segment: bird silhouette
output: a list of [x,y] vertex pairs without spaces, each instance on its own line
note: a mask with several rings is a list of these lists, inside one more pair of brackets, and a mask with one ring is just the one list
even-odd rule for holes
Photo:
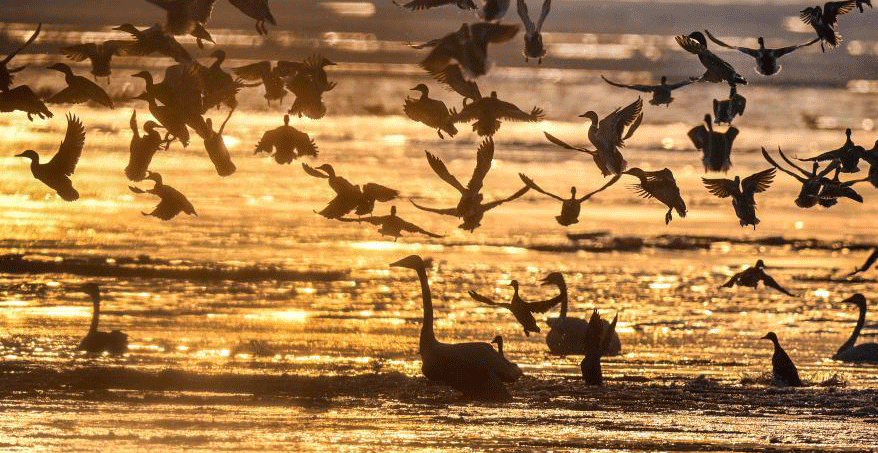
[[473,101],[483,98],[476,81],[467,80],[464,76],[458,64],[450,64],[441,70],[429,74],[446,89],[458,93],[463,97],[462,106],[466,106],[468,100]]
[[652,98],[649,102],[653,105],[665,105],[667,108],[674,99],[672,96],[672,91],[695,82],[691,80],[687,80],[673,84],[667,84],[667,77],[662,76],[658,85],[641,85],[637,84],[633,85],[622,84],[612,81],[601,75],[602,79],[607,83],[614,86],[652,94]]
[[11,68],[7,67],[14,57],[36,40],[41,30],[41,23],[39,23],[35,31],[24,44],[0,60],[0,92],[5,92],[10,90],[15,74],[25,69],[27,65]]
[[793,362],[788,355],[779,344],[778,338],[774,332],[770,332],[760,339],[767,339],[772,341],[774,346],[774,350],[772,358],[772,373],[776,384],[786,386],[798,387],[804,385],[799,377],[797,369]]
[[345,222],[364,222],[379,226],[379,234],[387,236],[394,237],[394,241],[401,237],[403,232],[424,235],[433,238],[441,238],[443,236],[427,231],[420,227],[397,216],[397,211],[395,206],[391,206],[390,214],[383,216],[375,216],[355,218],[348,218],[340,217],[336,219]]
[[725,283],[720,287],[730,288],[737,286],[742,286],[756,289],[760,281],[766,286],[777,290],[788,296],[797,297],[785,289],[772,277],[765,272],[765,265],[762,259],[758,259],[755,265],[735,274]]
[[580,364],[582,377],[586,384],[592,386],[603,386],[603,380],[601,359],[607,352],[611,340],[614,334],[618,319],[618,313],[614,318],[606,332],[604,331],[603,326],[604,322],[598,312],[595,308],[589,322],[584,344],[585,350],[585,354]]
[[778,62],[779,58],[800,48],[812,45],[821,39],[816,38],[806,43],[789,46],[781,48],[765,48],[764,39],[760,36],[757,41],[760,47],[756,49],[729,45],[716,38],[707,30],[705,30],[707,37],[712,41],[720,46],[739,51],[754,58],[756,61],[755,71],[763,76],[770,76],[779,72],[783,68]]
[[696,31],[687,35],[680,35],[675,37],[676,42],[685,50],[690,53],[697,55],[701,63],[705,67],[706,71],[701,77],[695,78],[693,80],[716,83],[726,82],[731,85],[736,84],[747,85],[746,79],[739,75],[732,66],[708,49],[706,37],[700,31]]
[[538,20],[535,24],[530,18],[525,0],[517,0],[517,8],[518,14],[525,28],[524,41],[524,54],[526,63],[531,58],[537,59],[540,65],[546,53],[541,32],[544,22],[551,8],[551,0],[543,0],[541,12]]
[[502,19],[508,10],[510,5],[510,0],[482,0],[483,5],[478,10],[478,16],[485,21],[496,21]]
[[540,329],[532,313],[544,313],[559,303],[561,301],[555,300],[551,300],[536,302],[526,302],[519,296],[519,284],[517,280],[513,280],[509,283],[515,291],[509,303],[503,303],[495,302],[491,299],[480,294],[473,290],[469,290],[469,295],[475,300],[484,304],[505,308],[511,312],[522,327],[525,335],[529,336],[530,332],[540,333]]
[[[569,302],[566,283],[561,272],[552,272],[543,279],[541,285],[557,285],[560,294],[552,299],[560,301],[559,317],[547,318],[546,322],[550,328],[546,336],[546,342],[551,354],[562,355],[584,355],[589,347],[586,343],[588,331],[589,320],[572,317],[567,315]],[[610,340],[604,355],[618,355],[621,350],[621,344],[618,335],[615,331],[610,332],[610,323],[605,320],[601,320],[603,335],[608,335]]]
[[821,42],[821,50],[825,52],[824,43],[833,48],[837,46],[841,40],[841,36],[836,31],[834,27],[838,24],[838,16],[846,14],[852,10],[856,4],[855,0],[845,0],[843,1],[834,1],[826,2],[822,8],[818,5],[813,7],[806,8],[800,12],[800,18],[804,23],[812,26]]
[[222,136],[225,127],[234,112],[232,108],[218,130],[214,131],[212,125],[212,120],[209,118],[205,119],[208,132],[204,140],[204,145],[210,159],[213,164],[218,175],[222,177],[232,175],[236,170],[236,165],[232,162],[230,154],[226,146]]
[[417,98],[406,97],[404,107],[404,113],[411,119],[436,129],[440,138],[444,139],[442,132],[445,131],[450,137],[454,137],[458,131],[451,120],[452,116],[445,104],[441,100],[429,98],[429,88],[424,84],[419,84],[410,90],[421,92],[421,96]]
[[412,0],[406,3],[401,4],[394,0],[395,5],[414,11],[422,10],[449,5],[453,5],[464,10],[472,10],[477,9],[477,7],[473,0]]
[[833,359],[845,362],[858,363],[878,363],[878,344],[874,343],[855,344],[865,323],[867,308],[867,301],[862,294],[858,293],[841,302],[856,305],[859,309],[859,316],[855,328],[848,340],[841,346],[833,357]]
[[848,277],[864,272],[868,270],[872,267],[878,258],[878,247],[873,249],[873,250],[862,265],[857,268],[849,274],[848,273]]
[[667,168],[657,171],[645,171],[637,167],[633,167],[622,173],[633,176],[639,179],[639,183],[630,186],[636,193],[644,198],[654,198],[667,206],[668,210],[665,216],[665,221],[667,225],[672,219],[672,211],[676,210],[679,217],[683,218],[686,217],[687,209],[671,170]]
[[69,176],[72,176],[83,150],[85,138],[85,130],[80,120],[72,114],[67,114],[67,130],[64,138],[60,145],[58,150],[51,160],[43,164],[39,163],[39,155],[33,150],[27,150],[15,156],[28,158],[31,160],[30,167],[32,175],[57,193],[64,201],[74,201],[79,198],[79,194],[73,186]]
[[544,114],[542,109],[535,107],[528,113],[523,111],[513,104],[499,99],[496,92],[492,92],[490,96],[480,98],[464,106],[460,112],[452,115],[451,121],[457,123],[474,121],[472,127],[479,136],[492,136],[498,131],[501,124],[501,119],[516,122],[537,122],[542,121]]
[[177,110],[165,105],[158,105],[154,96],[149,93],[149,91],[145,91],[134,98],[147,101],[149,110],[152,115],[167,131],[170,136],[179,141],[186,148],[190,141],[190,136],[185,119]]
[[166,149],[169,145],[170,141],[160,135],[156,129],[163,127],[152,120],[145,122],[143,128],[144,133],[141,137],[136,118],[136,110],[133,110],[129,123],[133,135],[129,147],[129,162],[125,169],[125,173],[127,178],[132,181],[140,181],[145,178],[149,166],[155,153],[161,149]]
[[296,97],[288,113],[315,119],[323,118],[327,110],[322,98],[323,94],[335,88],[336,82],[329,82],[326,67],[337,64],[318,54],[307,57],[303,62],[279,62],[278,64],[286,74],[285,81],[285,87],[296,96]]
[[603,175],[617,175],[626,169],[627,163],[619,150],[625,146],[625,141],[632,136],[639,126],[643,118],[642,107],[642,100],[639,98],[624,108],[618,108],[601,120],[594,111],[589,111],[579,116],[586,118],[590,121],[588,132],[588,139],[596,149],[595,161],[598,165]]
[[158,172],[147,171],[146,179],[154,181],[154,185],[152,189],[145,190],[132,186],[128,186],[132,192],[137,194],[148,193],[156,196],[160,198],[160,202],[151,213],[141,212],[145,216],[153,216],[165,221],[171,220],[181,213],[198,216],[190,201],[183,194],[176,189],[168,185],[163,184],[163,178]]
[[289,114],[283,116],[284,125],[265,132],[255,148],[254,155],[261,152],[270,154],[274,152],[273,156],[276,162],[280,164],[289,164],[298,157],[317,157],[318,152],[316,143],[306,134],[289,125]]
[[54,116],[44,103],[28,85],[21,85],[6,91],[0,91],[0,112],[8,112],[21,111],[26,113],[29,121],[33,121],[33,116],[37,116],[41,119],[50,118]]
[[762,192],[768,189],[775,175],[776,169],[772,167],[742,179],[736,175],[734,180],[724,179],[712,179],[702,178],[703,183],[710,193],[720,198],[731,198],[733,207],[742,227],[752,225],[754,230],[759,221],[756,215],[756,205],[754,194]]
[[487,73],[490,66],[487,52],[488,44],[499,44],[513,39],[519,30],[518,26],[485,22],[473,24],[463,24],[459,30],[443,37],[426,43],[420,47],[433,47],[428,55],[421,61],[420,66],[430,74],[434,74],[445,69],[450,64],[457,63],[460,67],[462,73],[466,80],[471,80]]
[[359,185],[354,185],[344,178],[336,175],[334,168],[329,163],[314,168],[304,163],[302,165],[307,174],[319,178],[327,179],[330,187],[337,195],[319,214],[330,219],[337,219],[353,211],[358,215],[364,215],[372,213],[376,201],[387,202],[397,198],[400,192],[375,183],[367,183],[361,189]]
[[112,29],[130,34],[135,40],[135,44],[126,47],[125,52],[134,55],[149,55],[153,53],[159,53],[173,59],[179,63],[185,63],[194,61],[190,53],[170,34],[157,24],[142,30],[138,29],[128,22]]
[[[169,33],[176,35],[192,35],[199,39],[205,39],[213,43],[212,37],[206,31],[204,27],[211,16],[216,0],[147,0],[148,2],[160,7],[166,11],[166,21],[163,29]],[[199,42],[199,48],[203,45]]]
[[608,188],[618,181],[621,175],[614,176],[610,181],[600,188],[578,198],[576,196],[576,187],[571,187],[571,193],[570,198],[564,198],[546,191],[541,188],[531,179],[522,173],[519,173],[520,178],[527,186],[536,191],[562,202],[561,213],[555,218],[558,223],[563,226],[567,226],[578,223],[578,219],[581,209],[581,204],[596,194]]
[[726,123],[730,125],[733,120],[736,116],[743,115],[746,107],[746,98],[737,92],[736,84],[730,87],[729,99],[721,100],[714,99],[713,104],[713,109],[715,118],[713,123],[717,124]]
[[47,68],[62,72],[65,76],[65,81],[67,85],[65,88],[49,97],[46,102],[52,104],[76,104],[91,101],[113,109],[113,103],[108,94],[99,86],[87,78],[75,75],[69,66],[63,63],[57,63]]
[[846,136],[846,142],[840,147],[834,150],[826,152],[814,157],[802,159],[798,159],[802,161],[822,162],[838,160],[840,163],[840,171],[844,173],[858,173],[860,170],[858,165],[861,159],[865,157],[866,151],[862,146],[856,145],[851,139],[852,131],[849,127],[845,132]]
[[136,42],[129,40],[109,40],[102,43],[87,43],[69,46],[61,49],[61,53],[73,61],[78,62],[89,60],[91,65],[91,73],[94,77],[96,81],[98,77],[106,77],[107,83],[110,84],[111,66],[112,57],[121,55],[126,56],[133,55],[136,51]]
[[229,0],[229,2],[244,14],[256,20],[255,27],[259,35],[267,35],[268,31],[265,24],[266,22],[274,26],[278,25],[270,10],[269,4],[269,0]]
[[210,54],[216,60],[208,67],[200,67],[199,75],[203,86],[202,101],[203,110],[202,113],[206,113],[209,109],[215,107],[219,108],[222,104],[234,109],[238,106],[237,95],[241,88],[258,86],[258,84],[245,84],[239,79],[235,79],[221,67],[226,58],[226,52],[221,49],[218,49]]
[[731,126],[724,132],[719,132],[714,130],[710,115],[709,114],[704,117],[704,125],[700,125],[693,128],[687,134],[694,146],[703,153],[702,161],[705,171],[723,172],[727,172],[732,164],[730,158],[734,141],[740,131],[736,127]]
[[79,344],[78,349],[91,353],[97,353],[108,352],[112,354],[124,354],[128,349],[128,336],[120,330],[114,330],[110,332],[103,331],[99,331],[100,303],[101,302],[100,289],[98,285],[94,283],[87,283],[83,285],[81,290],[91,297],[93,304],[93,313],[89,331]]
[[763,146],[762,151],[763,157],[774,167],[791,176],[800,182],[802,186],[799,193],[796,198],[795,203],[799,208],[810,208],[818,204],[825,205],[832,203],[832,200],[822,199],[821,194],[825,181],[828,181],[825,175],[832,171],[837,164],[834,162],[819,172],[819,163],[814,162],[813,167],[811,172],[807,172],[792,161],[778,148],[780,156],[793,168],[799,171],[801,175],[779,165],[767,152]]

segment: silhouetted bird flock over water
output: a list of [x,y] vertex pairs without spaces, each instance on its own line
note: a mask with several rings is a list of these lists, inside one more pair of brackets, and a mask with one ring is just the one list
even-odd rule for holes
[[[127,23],[114,28],[130,38],[72,45],[59,50],[62,55],[75,62],[90,61],[92,81],[61,61],[47,67],[64,75],[65,88],[41,100],[28,85],[13,86],[15,75],[27,67],[12,65],[16,55],[39,38],[41,23],[25,43],[0,61],[0,112],[24,111],[30,121],[54,116],[47,106],[91,102],[113,110],[114,104],[98,79],[111,83],[112,57],[158,54],[173,60],[158,82],[148,70],[129,75],[144,80],[145,90],[133,98],[142,102],[153,118],[138,125],[136,108],[131,115],[130,159],[124,173],[131,182],[152,181],[152,188],[130,187],[131,192],[159,197],[158,205],[148,215],[167,221],[181,214],[196,215],[196,209],[183,193],[164,182],[160,173],[152,169],[153,157],[177,142],[188,148],[196,132],[219,177],[228,177],[237,171],[222,137],[238,104],[236,97],[240,89],[262,87],[267,104],[283,104],[288,93],[294,98],[279,127],[265,132],[253,152],[269,154],[279,164],[289,164],[299,158],[318,157],[318,146],[308,134],[289,125],[290,115],[319,119],[328,112],[322,96],[337,85],[328,78],[327,68],[336,64],[319,54],[296,61],[263,61],[225,70],[226,52],[217,48],[210,55],[215,61],[208,67],[196,61],[174,36],[192,35],[200,48],[215,42],[207,27],[216,0],[146,0],[167,12],[165,22],[142,29]],[[495,90],[483,97],[477,81],[492,69],[488,48],[511,41],[520,31],[519,25],[499,23],[511,6],[506,0],[414,0],[397,5],[418,12],[445,5],[475,11],[483,21],[465,24],[443,36],[411,47],[426,51],[419,65],[438,85],[461,96],[461,105],[448,107],[442,100],[430,98],[430,86],[422,82],[411,89],[421,95],[404,98],[404,114],[452,140],[458,133],[457,124],[469,123],[480,138],[474,170],[466,186],[450,172],[439,156],[425,151],[427,164],[440,179],[461,193],[457,205],[441,209],[411,202],[417,209],[459,219],[463,230],[474,231],[488,211],[533,190],[562,203],[557,222],[564,227],[578,223],[581,205],[627,175],[635,179],[631,188],[641,197],[653,198],[666,206],[665,224],[688,213],[671,169],[629,168],[623,153],[625,143],[637,130],[645,115],[641,97],[601,116],[593,110],[579,116],[590,121],[586,136],[594,149],[571,145],[545,132],[548,141],[561,148],[589,155],[607,182],[577,197],[577,187],[571,187],[569,199],[542,188],[534,179],[520,172],[522,188],[506,197],[486,202],[482,190],[495,154],[495,137],[504,121],[541,122],[545,113],[538,106],[526,111],[500,97]],[[757,73],[768,77],[781,71],[780,57],[819,41],[823,52],[839,45],[838,17],[871,4],[869,0],[844,0],[802,9],[800,19],[814,28],[817,37],[806,43],[769,49],[761,36],[756,49],[728,45],[706,30],[675,36],[680,47],[698,58],[705,72],[670,84],[664,75],[657,85],[628,85],[601,78],[612,86],[651,94],[649,105],[671,107],[674,91],[702,82],[729,84],[729,99],[714,100],[712,112],[688,134],[695,148],[703,153],[704,172],[727,172],[732,166],[732,147],[739,130],[730,124],[745,111],[746,99],[737,89],[749,83],[735,68],[710,50],[709,43],[736,50],[754,59]],[[729,198],[742,227],[758,225],[755,195],[769,189],[778,169],[803,184],[794,204],[802,208],[831,207],[842,198],[864,202],[853,186],[866,181],[878,189],[878,140],[870,151],[852,142],[850,128],[843,146],[802,161],[813,162],[810,172],[777,150],[786,166],[781,166],[763,147],[762,154],[771,167],[742,178],[702,178],[707,191],[720,198]],[[433,310],[425,260],[414,254],[391,265],[415,270],[421,285],[424,314],[419,347],[425,376],[479,399],[509,399],[505,385],[522,377],[522,370],[503,355],[503,337],[495,336],[496,350],[488,343],[441,343],[433,332]],[[527,335],[542,332],[535,316],[561,304],[560,317],[548,319],[547,347],[555,355],[583,355],[581,374],[588,385],[602,385],[601,357],[620,353],[622,346],[615,331],[618,315],[608,322],[594,310],[588,320],[568,317],[567,287],[562,274],[553,271],[542,283],[558,287],[559,296],[544,301],[526,302],[519,293],[519,282],[512,280],[513,296],[509,302],[498,302],[473,290],[468,293],[475,301],[509,310]],[[403,219],[392,204],[387,215],[374,215],[375,204],[392,202],[402,195],[396,190],[374,182],[355,184],[338,175],[330,163],[313,166],[303,162],[304,172],[327,183],[336,195],[318,214],[337,221],[370,223],[395,240],[404,233],[436,238],[442,237]],[[17,155],[29,159],[33,176],[68,202],[80,198],[71,180],[85,145],[86,133],[81,119],[68,113],[66,134],[54,156],[41,162],[39,153],[29,149]],[[91,282],[81,289],[93,299],[94,311],[91,327],[79,346],[84,351],[120,353],[127,351],[127,335],[119,331],[99,332],[100,288]],[[524,28],[524,59],[540,65],[547,54],[541,32],[551,9],[551,0],[544,0],[534,23],[525,0],[517,0],[517,11]],[[866,299],[858,293],[844,301],[858,307],[860,315],[854,333],[833,357],[844,362],[878,362],[878,344],[855,344],[866,318]],[[777,382],[794,386],[803,384],[794,365],[773,332],[763,337],[774,342],[773,371]],[[744,286],[756,288],[759,283],[794,297],[766,272],[762,259],[756,265],[733,276],[723,287]],[[254,19],[258,35],[269,34],[266,24],[277,25],[267,0],[229,0],[239,11]],[[227,116],[217,129],[205,114],[211,109],[228,108]],[[858,173],[860,160],[870,165],[867,178],[842,181],[839,174]],[[866,271],[878,258],[878,250],[855,272]],[[724,123],[729,126],[722,132],[715,127]]]

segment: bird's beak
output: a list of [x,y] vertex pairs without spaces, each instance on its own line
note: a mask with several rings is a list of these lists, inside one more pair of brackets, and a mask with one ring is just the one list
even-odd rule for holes
[[15,157],[24,157],[24,153],[20,153],[20,154],[15,155]]
[[388,266],[395,267],[404,267],[403,265],[403,261],[406,259],[402,259],[400,260],[392,263]]
[[761,339],[765,340],[766,339],[770,339],[769,335],[766,334],[766,335],[760,338]]
[[579,115],[578,117],[586,117],[586,114],[581,114],[583,115]]
[[541,280],[541,286],[551,285],[550,284],[552,283],[549,281],[549,277],[546,277]]

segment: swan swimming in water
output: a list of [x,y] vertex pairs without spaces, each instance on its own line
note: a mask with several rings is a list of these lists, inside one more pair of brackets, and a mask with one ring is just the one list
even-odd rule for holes
[[512,398],[502,382],[514,382],[523,375],[519,367],[508,361],[488,343],[481,342],[459,343],[442,343],[437,340],[433,328],[433,311],[431,295],[424,262],[419,255],[411,255],[390,265],[407,268],[417,272],[421,287],[423,308],[423,323],[420,333],[419,350],[422,360],[422,373],[430,380],[444,383],[463,393],[465,397],[484,400],[508,400]]
[[841,302],[856,305],[859,309],[859,315],[856,326],[850,337],[839,349],[833,357],[833,359],[845,362],[858,362],[878,363],[878,344],[874,343],[855,344],[865,323],[867,308],[867,302],[865,298],[862,294],[858,293]]
[[119,330],[115,330],[108,332],[98,330],[100,311],[100,289],[98,285],[94,283],[87,283],[82,286],[82,291],[91,296],[93,303],[93,314],[91,324],[88,333],[80,342],[78,349],[93,353],[109,352],[112,354],[122,354],[128,351],[128,336]]
[[[552,272],[543,279],[543,285],[555,284],[561,293],[552,300],[560,300],[560,316],[556,318],[549,318],[545,321],[551,327],[546,336],[546,343],[551,353],[558,355],[578,355],[586,353],[586,336],[588,332],[589,321],[584,319],[567,317],[568,305],[568,296],[566,283],[562,275],[558,272]],[[618,355],[621,351],[621,343],[617,334],[614,330],[611,334],[610,341],[604,355]],[[608,332],[610,324],[606,320],[602,320],[603,336]]]

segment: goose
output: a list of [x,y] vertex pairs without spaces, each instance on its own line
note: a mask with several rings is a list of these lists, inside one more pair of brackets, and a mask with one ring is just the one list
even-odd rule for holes
[[163,105],[158,105],[154,96],[147,91],[133,98],[147,101],[149,106],[149,110],[152,115],[167,131],[169,135],[178,140],[184,147],[188,147],[190,140],[190,135],[185,120],[181,114],[171,107]]
[[857,145],[851,140],[852,130],[848,127],[845,132],[846,136],[846,142],[840,147],[834,150],[826,152],[814,157],[802,159],[798,159],[803,161],[820,162],[839,160],[840,164],[840,171],[844,173],[856,173],[860,171],[859,164],[860,159],[864,158],[866,153],[865,149],[861,146]]
[[567,226],[578,223],[578,217],[580,213],[582,203],[598,193],[612,186],[621,176],[617,175],[602,187],[585,195],[580,198],[576,198],[576,186],[571,187],[571,197],[566,199],[546,191],[539,187],[533,180],[522,173],[519,173],[519,177],[527,186],[536,191],[562,202],[561,213],[555,218],[558,223],[563,226]]
[[329,163],[314,168],[304,163],[302,165],[306,173],[314,177],[326,179],[330,187],[336,193],[336,197],[322,210],[318,214],[330,219],[337,219],[353,211],[359,216],[373,213],[375,201],[388,202],[399,196],[398,191],[376,183],[366,183],[361,189],[359,185],[354,185],[344,178],[336,175],[334,168]]
[[444,69],[450,64],[454,63],[458,64],[466,80],[471,80],[486,74],[490,67],[487,52],[488,44],[497,44],[509,41],[514,38],[520,28],[516,25],[506,25],[495,23],[484,22],[471,25],[464,23],[459,30],[443,37],[426,43],[422,47],[434,47],[419,65],[430,74],[434,74]]
[[705,171],[723,172],[727,172],[732,164],[730,159],[733,143],[739,132],[736,127],[731,126],[724,132],[714,131],[710,114],[704,116],[704,125],[700,125],[693,128],[687,134],[694,146],[703,153],[702,161]]
[[320,55],[311,55],[303,63],[287,62],[290,75],[286,78],[285,85],[296,97],[289,111],[290,114],[295,114],[300,117],[305,116],[314,119],[320,119],[325,115],[327,108],[322,99],[323,93],[330,91],[336,86],[336,82],[329,82],[325,67],[337,64]]
[[642,107],[642,100],[639,98],[624,108],[618,108],[599,121],[598,115],[593,111],[589,111],[579,116],[590,120],[588,135],[589,140],[596,149],[596,155],[595,159],[604,176],[618,174],[626,169],[627,164],[619,149],[625,147],[625,141],[632,136],[639,126],[643,118]]
[[404,4],[401,4],[394,0],[394,4],[400,7],[406,8],[413,11],[423,10],[448,5],[453,5],[462,10],[472,10],[477,9],[477,7],[473,0],[412,0]]
[[765,272],[765,265],[763,260],[758,259],[755,265],[735,274],[725,283],[720,287],[731,288],[735,286],[742,286],[756,289],[760,281],[766,286],[774,289],[784,294],[793,297],[797,297],[784,288],[772,277]]
[[788,355],[780,345],[777,336],[774,332],[770,332],[760,339],[772,340],[774,346],[774,350],[772,358],[773,377],[776,384],[786,386],[798,387],[804,385],[799,377],[797,369],[793,362]]
[[860,363],[864,362],[871,363],[878,363],[878,344],[874,343],[855,344],[865,323],[867,308],[867,301],[862,294],[858,293],[841,302],[856,305],[859,309],[859,316],[855,327],[850,337],[838,350],[832,358],[838,361]]
[[492,165],[495,148],[493,140],[489,137],[482,142],[478,149],[476,157],[476,164],[469,181],[465,186],[454,176],[450,172],[442,160],[436,156],[426,151],[425,152],[428,163],[436,175],[443,181],[455,188],[461,195],[455,210],[459,213],[464,214],[477,210],[484,197],[481,192],[485,178]]
[[464,230],[472,232],[481,225],[481,222],[486,212],[497,207],[502,204],[512,201],[524,195],[531,187],[525,186],[516,192],[508,197],[486,203],[480,202],[467,202],[468,210],[462,211],[456,206],[452,208],[435,208],[423,206],[411,201],[416,208],[433,213],[461,218],[464,221],[457,227]]
[[273,157],[278,164],[289,164],[298,157],[317,157],[318,152],[316,143],[306,134],[289,125],[289,115],[285,114],[283,118],[284,125],[265,132],[260,140],[255,147],[254,154],[262,152],[270,154],[274,151]]
[[601,75],[602,79],[607,83],[614,86],[653,94],[649,104],[658,106],[661,105],[668,107],[673,100],[672,91],[695,82],[692,80],[687,80],[673,84],[667,84],[667,76],[662,76],[658,85],[627,85],[614,82]]
[[0,91],[0,112],[6,112],[21,111],[26,113],[29,121],[33,121],[33,116],[37,116],[41,119],[50,118],[54,116],[44,103],[28,85],[21,85],[6,91]]
[[91,353],[97,353],[108,352],[112,354],[124,354],[128,349],[128,335],[119,330],[115,330],[108,332],[98,330],[99,322],[101,297],[100,296],[100,289],[98,285],[94,283],[87,283],[82,286],[82,291],[91,297],[93,304],[93,313],[89,331],[79,344],[78,349]]
[[417,99],[406,96],[404,107],[404,113],[411,119],[436,129],[440,138],[444,139],[442,132],[445,131],[450,137],[454,137],[458,132],[451,119],[451,114],[445,104],[441,100],[429,98],[429,88],[424,84],[419,84],[410,90],[420,92],[421,96]]
[[256,20],[255,27],[259,35],[267,35],[268,31],[265,24],[266,22],[274,26],[278,25],[271,12],[268,0],[229,0],[229,2],[244,14]]
[[153,216],[162,220],[167,221],[172,219],[182,212],[188,215],[198,215],[190,201],[181,192],[170,186],[163,184],[163,178],[158,172],[147,171],[146,179],[154,181],[153,189],[145,190],[132,186],[128,186],[132,192],[138,194],[147,193],[160,197],[160,202],[151,213],[141,212],[145,216]]
[[551,0],[543,0],[542,8],[540,16],[536,24],[530,19],[527,7],[525,0],[517,0],[517,11],[525,28],[524,41],[524,55],[526,63],[530,57],[538,60],[538,64],[541,64],[542,60],[546,53],[541,32],[542,27],[551,7]]
[[603,325],[603,321],[595,308],[590,319],[584,343],[585,353],[580,365],[582,377],[586,384],[590,386],[603,386],[603,380],[601,364],[601,359],[607,352],[611,339],[615,333],[615,330],[618,319],[618,313],[609,325],[607,332],[604,332]]
[[170,143],[167,139],[162,137],[156,129],[163,127],[153,121],[148,121],[144,123],[143,128],[144,133],[141,137],[136,117],[136,110],[133,109],[129,124],[133,134],[129,148],[129,162],[125,169],[126,176],[129,180],[137,182],[143,180],[146,176],[147,171],[153,157],[156,152],[161,149],[167,149]]
[[478,302],[489,305],[505,308],[511,312],[522,327],[525,335],[529,337],[530,332],[540,333],[540,329],[532,313],[544,313],[559,303],[560,300],[553,299],[537,302],[525,302],[519,295],[519,282],[513,279],[510,283],[514,291],[512,298],[509,303],[499,303],[472,290],[469,291],[469,295]]
[[847,276],[849,277],[853,276],[859,273],[867,271],[878,259],[878,247],[873,249],[873,250],[862,265],[857,268]]
[[35,31],[24,44],[9,54],[0,61],[0,92],[4,92],[9,91],[14,78],[14,74],[23,70],[28,66],[26,65],[9,69],[8,65],[15,56],[35,41],[41,30],[41,23],[39,23]]
[[106,77],[107,83],[110,84],[111,66],[111,61],[113,56],[126,55],[133,55],[136,48],[136,41],[116,40],[109,40],[102,43],[87,43],[69,46],[61,49],[61,53],[71,60],[77,62],[89,60],[91,65],[91,73],[96,81],[98,77]]
[[756,64],[755,69],[757,73],[766,76],[771,76],[781,71],[782,67],[778,62],[779,58],[800,48],[812,45],[820,40],[820,38],[816,38],[806,43],[789,46],[781,48],[766,48],[763,37],[758,37],[757,41],[759,45],[759,49],[755,49],[744,47],[732,46],[727,44],[713,36],[708,30],[705,30],[707,37],[716,44],[729,49],[737,50],[756,59]]
[[206,124],[208,133],[204,140],[204,145],[210,159],[213,164],[218,175],[224,177],[231,175],[236,171],[236,167],[231,158],[222,136],[225,126],[233,114],[234,110],[232,108],[218,130],[214,132],[211,118],[206,118]]
[[636,193],[644,198],[654,198],[664,204],[669,208],[665,216],[665,221],[667,225],[672,219],[672,211],[676,210],[677,213],[680,218],[685,218],[687,213],[687,209],[671,170],[667,168],[657,171],[645,171],[637,167],[632,167],[622,173],[638,178],[639,183],[630,186]]
[[60,145],[58,150],[51,160],[43,164],[39,163],[39,155],[33,150],[27,150],[15,156],[31,159],[30,167],[32,175],[57,193],[64,201],[74,201],[79,198],[79,194],[73,186],[69,176],[73,175],[84,146],[85,130],[80,120],[75,115],[67,114],[67,130],[64,138]]
[[726,123],[730,125],[732,121],[736,116],[743,115],[746,107],[746,98],[737,92],[736,84],[730,87],[729,98],[721,101],[716,99],[713,102],[713,109],[715,118],[713,123],[717,124]]
[[338,217],[337,220],[345,222],[366,222],[380,227],[378,233],[385,236],[394,237],[394,242],[402,236],[401,232],[405,232],[424,235],[433,238],[442,238],[443,236],[430,232],[397,216],[397,211],[395,206],[391,206],[390,214],[383,216],[376,216],[353,218]]
[[170,34],[165,31],[157,24],[145,29],[139,30],[130,23],[126,23],[112,29],[124,32],[135,38],[135,43],[127,48],[125,52],[130,52],[134,55],[148,55],[154,53],[159,53],[173,59],[179,63],[193,62],[193,58],[185,48]]
[[834,169],[834,164],[829,165],[818,173],[819,163],[814,162],[813,167],[811,172],[807,172],[792,161],[778,148],[781,157],[792,167],[799,171],[801,175],[797,174],[792,171],[781,166],[771,158],[763,146],[762,151],[763,156],[772,166],[793,177],[801,183],[802,187],[794,203],[801,208],[809,208],[817,205],[818,203],[825,207],[828,204],[832,205],[832,200],[826,200],[820,196],[825,182],[829,180],[824,176]]
[[47,68],[62,72],[65,76],[65,80],[67,87],[49,97],[46,102],[52,104],[76,104],[91,101],[113,109],[113,103],[108,94],[98,85],[84,77],[75,75],[69,66],[63,63],[57,63]]
[[698,81],[705,82],[720,83],[724,81],[731,85],[736,84],[746,85],[747,81],[740,75],[735,70],[731,65],[722,59],[707,48],[707,41],[704,35],[700,31],[696,31],[687,35],[680,35],[675,37],[676,42],[685,50],[690,53],[697,55],[701,63],[705,67],[706,71],[701,77],[692,79]]
[[419,342],[419,350],[422,360],[422,372],[427,379],[448,385],[470,398],[494,400],[510,400],[511,397],[503,383],[517,381],[523,374],[519,367],[505,359],[488,343],[481,342],[459,343],[442,343],[436,339],[433,327],[433,310],[431,294],[425,266],[423,259],[417,255],[412,255],[390,264],[395,267],[401,267],[413,270],[417,273],[421,288],[423,308],[423,318]]
[[825,52],[824,44],[828,44],[831,48],[835,48],[841,40],[841,36],[836,31],[834,27],[837,25],[838,16],[846,14],[852,10],[856,4],[855,0],[846,0],[842,1],[834,1],[826,2],[822,8],[818,5],[813,7],[806,8],[800,12],[800,18],[804,23],[812,26],[821,42],[821,50]]
[[475,101],[482,98],[479,88],[475,81],[466,80],[458,64],[450,64],[441,70],[429,74],[444,87],[459,94],[463,97],[462,104],[463,108],[467,105],[467,101]]
[[[554,298],[560,300],[560,308],[559,317],[547,318],[546,322],[550,329],[546,336],[546,343],[551,353],[557,355],[584,355],[586,351],[586,336],[588,332],[589,321],[584,319],[569,317],[567,314],[569,302],[566,283],[562,274],[553,271],[542,280],[542,285],[555,284],[559,290],[559,295]],[[611,339],[604,355],[618,355],[621,351],[621,343],[617,333],[609,330],[610,323],[602,319],[603,335],[609,335]]]
[[724,179],[712,179],[702,178],[703,183],[710,193],[720,198],[731,198],[733,207],[742,227],[752,225],[754,230],[759,221],[756,215],[756,205],[754,194],[762,192],[768,189],[775,175],[776,169],[770,168],[746,177],[742,180],[736,175],[734,180]]
[[271,61],[261,61],[240,67],[232,68],[233,73],[242,79],[250,81],[259,81],[265,88],[265,92],[264,97],[270,107],[272,101],[276,101],[283,102],[286,92],[282,76],[286,76],[285,65],[278,61],[273,68]]
[[471,128],[480,136],[493,136],[499,129],[502,119],[515,122],[539,122],[545,117],[542,109],[534,107],[529,114],[511,103],[498,99],[496,91],[492,91],[490,97],[482,97],[464,106],[460,112],[452,115],[451,122],[458,123],[474,121]]

